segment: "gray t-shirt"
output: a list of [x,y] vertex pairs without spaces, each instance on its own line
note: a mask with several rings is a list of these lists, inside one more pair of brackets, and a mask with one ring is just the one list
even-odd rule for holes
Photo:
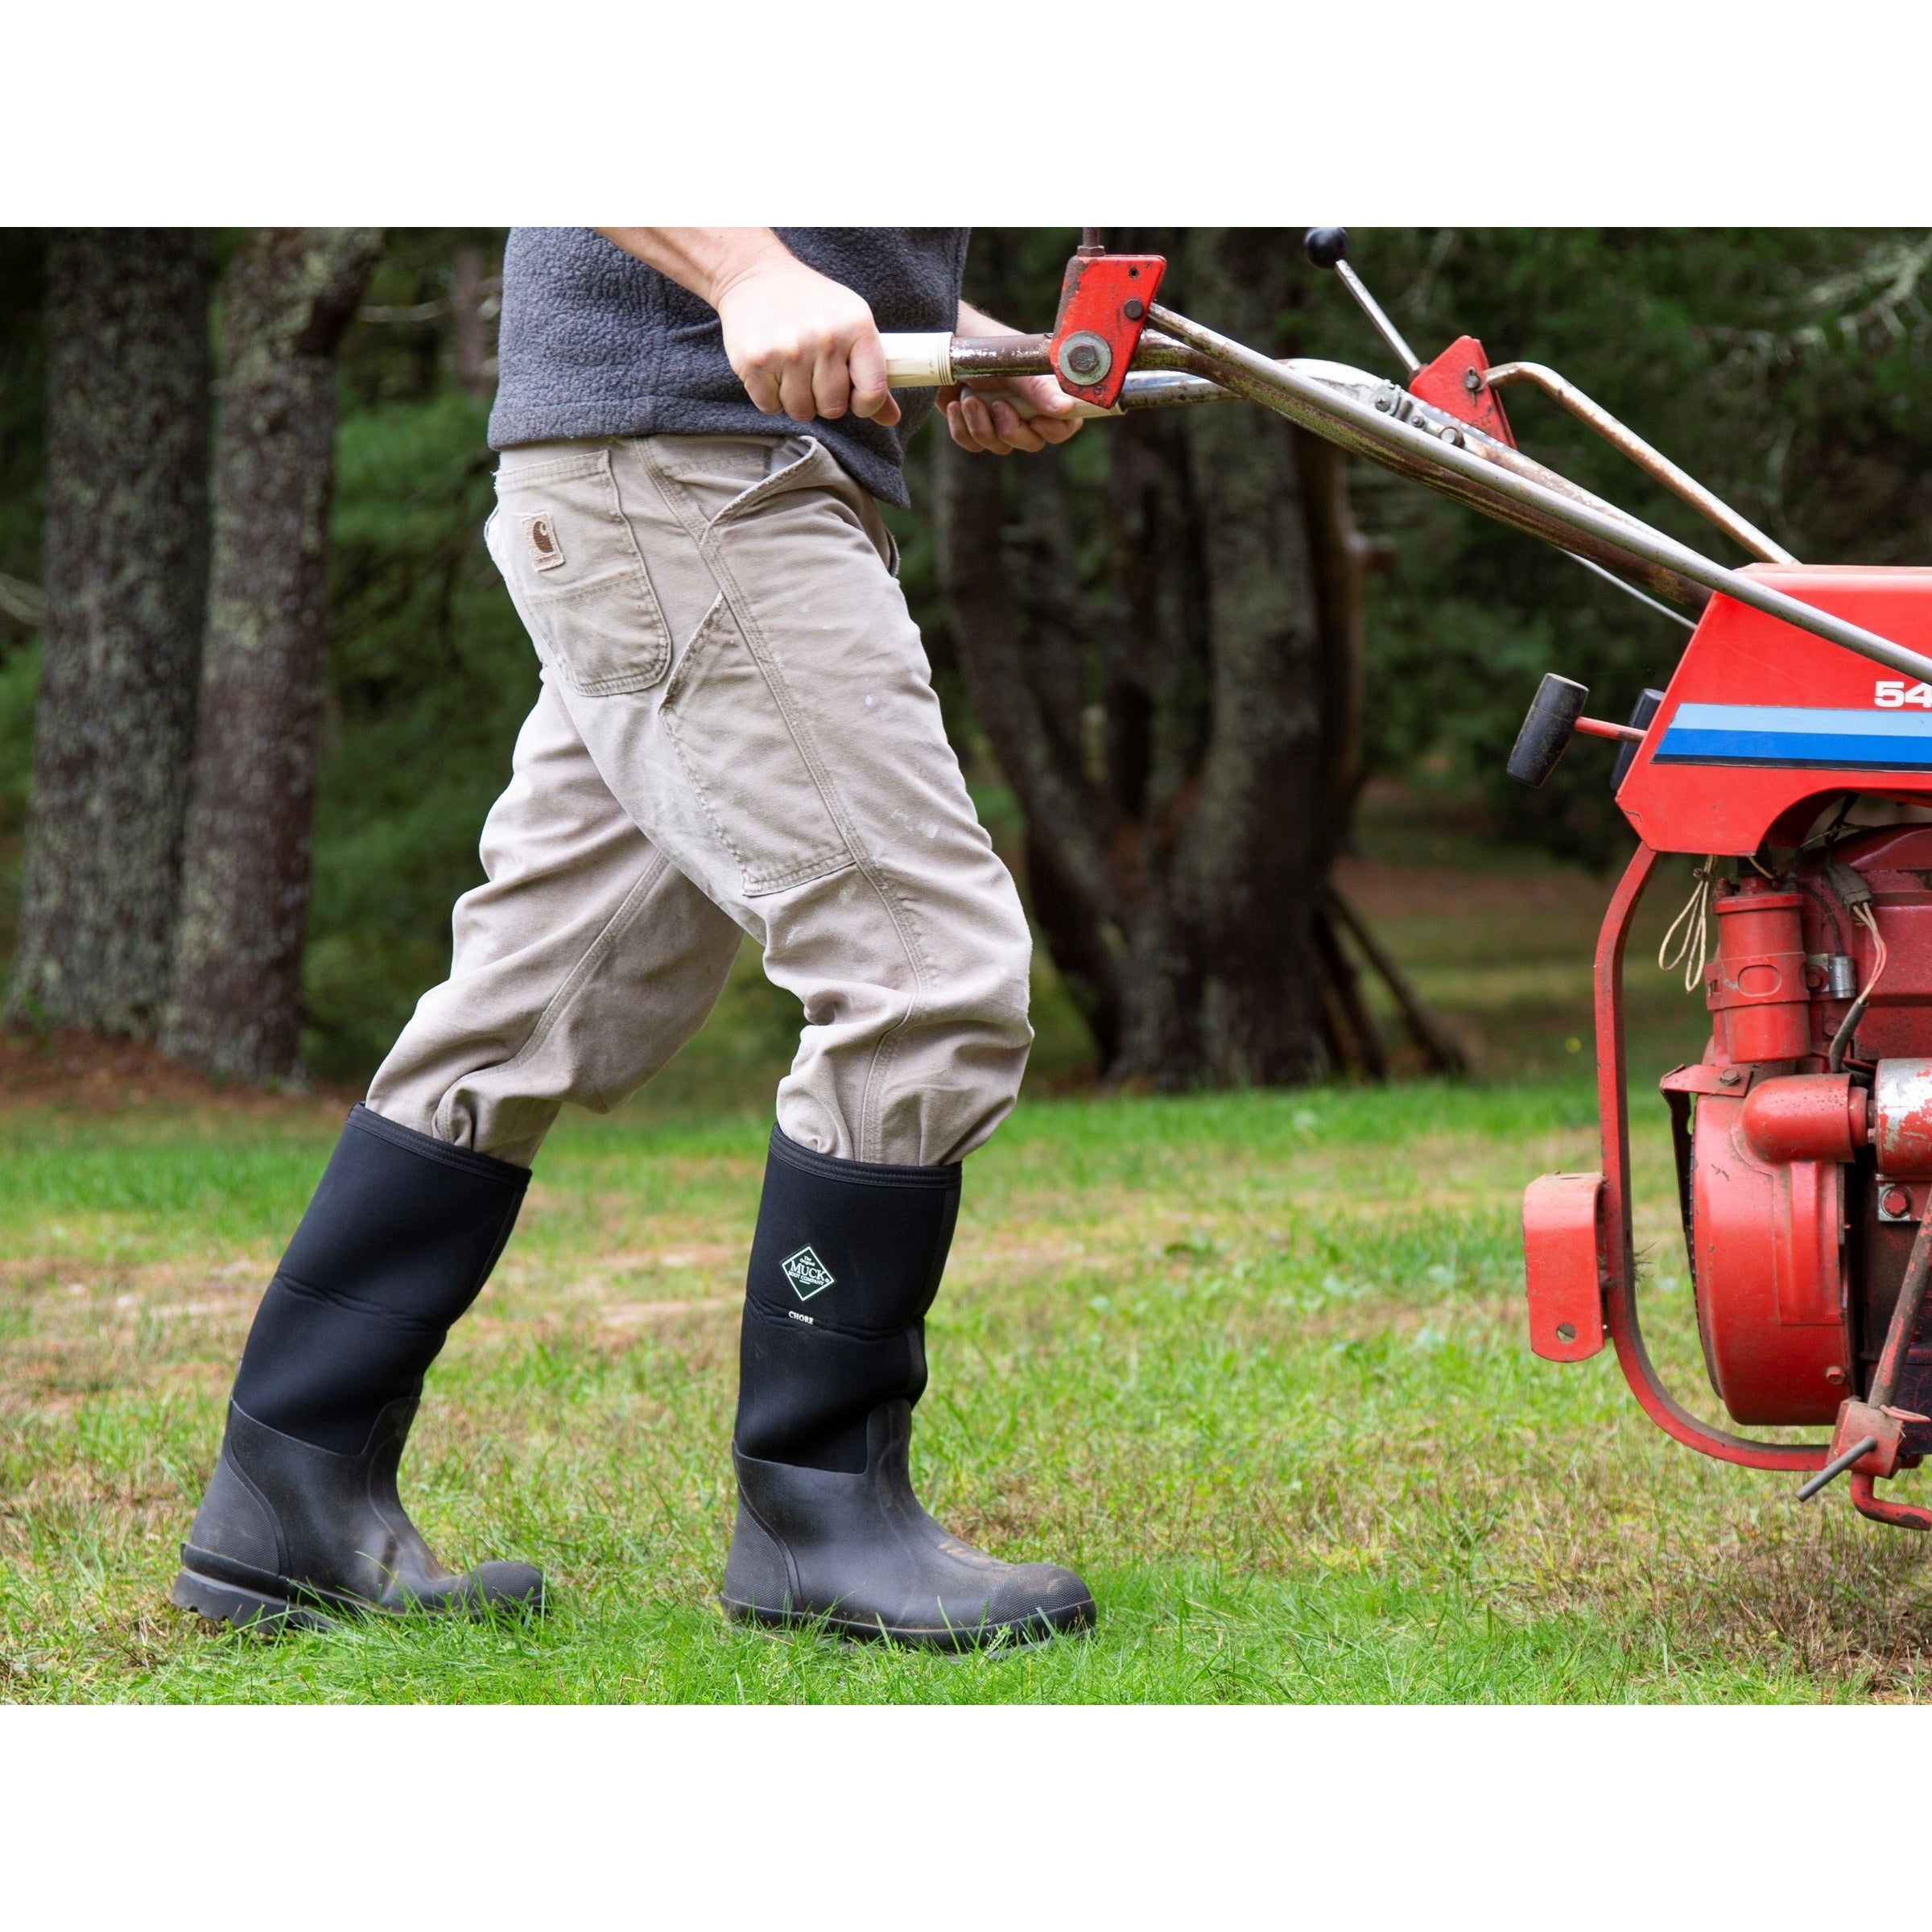
[[[847,416],[801,426],[756,410],[725,357],[716,313],[701,299],[588,229],[513,228],[504,261],[498,391],[488,429],[493,449],[554,440],[664,433],[815,436],[869,492],[895,505],[910,502],[902,473],[903,441],[932,409],[932,390],[898,391],[903,419],[895,427]],[[968,233],[966,229],[781,228],[774,231],[796,257],[866,299],[881,331],[937,332],[955,326]]]

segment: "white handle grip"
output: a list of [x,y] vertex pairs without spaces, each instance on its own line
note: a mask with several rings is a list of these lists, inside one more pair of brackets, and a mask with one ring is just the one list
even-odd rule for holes
[[881,338],[885,350],[889,387],[942,387],[951,383],[950,355],[952,334],[948,332],[935,333],[882,333]]

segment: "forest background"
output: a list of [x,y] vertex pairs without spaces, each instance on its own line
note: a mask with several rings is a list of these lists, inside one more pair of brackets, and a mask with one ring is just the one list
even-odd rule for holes
[[[485,444],[502,230],[392,230],[341,346],[328,646],[305,986],[304,1056],[314,1072],[345,1081],[365,1076],[448,960],[449,903],[478,877],[476,836],[535,688],[536,662],[481,543],[493,460]],[[1932,372],[1925,353],[1932,241],[1915,230],[1415,230],[1359,232],[1352,258],[1425,357],[1464,330],[1483,337],[1492,357],[1541,360],[1561,369],[1808,561],[1920,562],[1932,555]],[[1348,477],[1353,512],[1374,559],[1366,585],[1364,770],[1472,819],[1483,835],[1601,867],[1624,848],[1598,761],[1572,758],[1544,793],[1522,793],[1502,778],[1503,759],[1538,675],[1554,667],[1591,685],[1604,715],[1621,715],[1644,685],[1664,683],[1683,634],[1536,544],[1360,466]],[[11,956],[39,663],[34,615],[44,493],[46,233],[0,231],[0,964]],[[934,430],[912,445],[914,510],[893,513],[907,596],[925,633],[947,718],[984,815],[1005,851],[1022,852],[1025,834],[963,675],[935,562]],[[1375,368],[1387,358],[1337,284],[1300,262],[1298,229],[1249,235],[1271,265],[1265,290],[1275,353],[1325,355]],[[1020,326],[1046,327],[1074,229],[1003,229],[976,238],[968,294]],[[1515,405],[1517,434],[1533,453],[1697,543],[1708,534],[1569,419],[1530,400]],[[796,1021],[751,975],[733,984],[734,1022],[766,1055]],[[1053,457],[1074,495],[1097,488],[1112,459],[1105,428]],[[1076,1073],[1096,1057],[1073,1010],[1060,1013],[1057,1071]],[[1104,597],[1106,561],[1088,534],[1069,566]],[[242,243],[240,231],[213,237],[217,270]]]

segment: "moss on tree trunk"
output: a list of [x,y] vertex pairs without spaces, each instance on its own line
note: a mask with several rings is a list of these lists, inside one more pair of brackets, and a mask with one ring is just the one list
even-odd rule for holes
[[336,420],[334,355],[381,247],[379,230],[263,229],[252,233],[225,277],[213,563],[174,990],[163,1042],[170,1054],[219,1075],[258,1082],[296,1076],[299,1072],[303,957],[311,877],[311,841],[328,616],[328,544]]
[[18,953],[6,1008],[10,1022],[151,1038],[166,1004],[179,895],[184,819],[193,745],[207,559],[208,316],[204,244],[199,230],[75,229],[56,233],[48,258],[47,481],[43,582],[47,603]]

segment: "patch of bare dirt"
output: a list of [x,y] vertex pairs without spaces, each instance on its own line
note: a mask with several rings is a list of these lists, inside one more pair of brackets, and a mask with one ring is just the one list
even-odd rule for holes
[[298,1090],[275,1091],[214,1082],[168,1059],[152,1045],[74,1032],[39,1033],[0,1030],[0,1108],[43,1107],[99,1115],[144,1104],[192,1105],[245,1113],[296,1114],[320,1111],[337,1119],[361,1095],[355,1090],[320,1083]]

